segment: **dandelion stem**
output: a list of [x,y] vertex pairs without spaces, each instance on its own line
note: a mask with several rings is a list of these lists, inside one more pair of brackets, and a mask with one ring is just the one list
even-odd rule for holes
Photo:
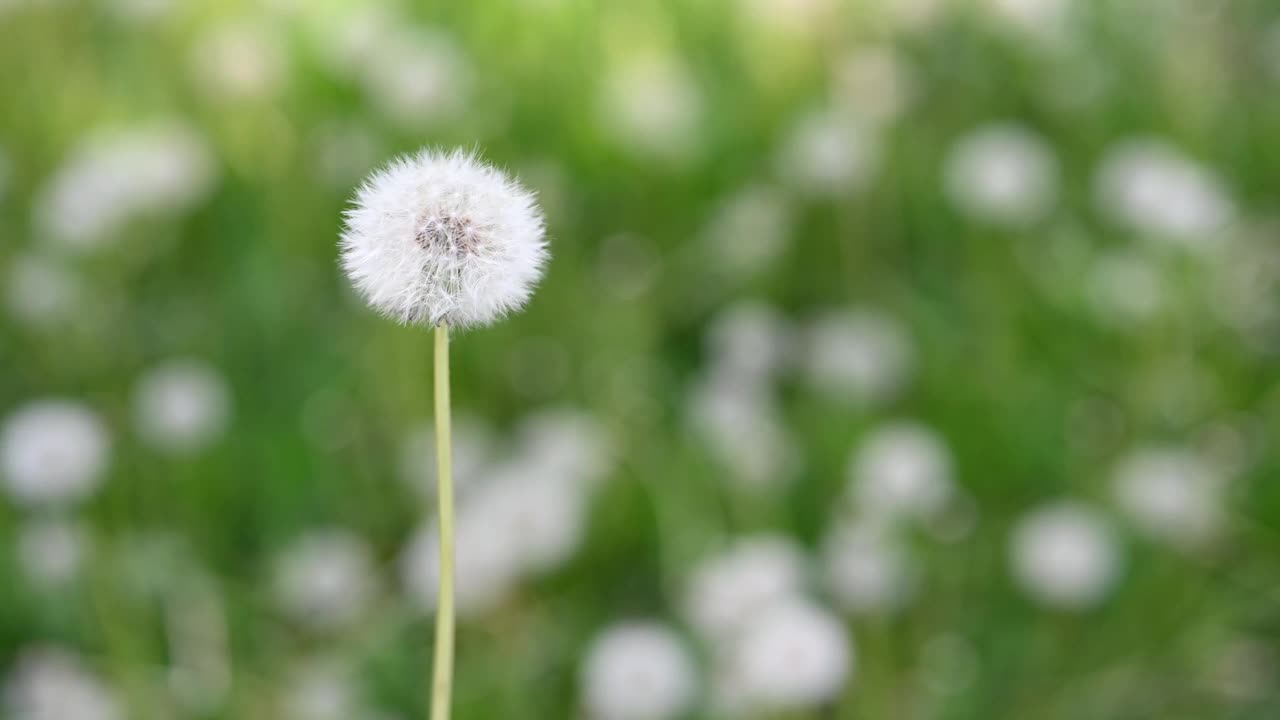
[[431,720],[448,720],[450,715],[454,654],[454,569],[455,563],[453,518],[454,506],[452,472],[448,325],[442,322],[435,329],[434,356],[434,384],[438,487],[439,541],[440,548],[438,594],[435,641],[433,690],[431,700]]

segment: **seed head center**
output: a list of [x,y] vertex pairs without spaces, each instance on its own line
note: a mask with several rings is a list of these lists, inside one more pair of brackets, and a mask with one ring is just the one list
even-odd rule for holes
[[469,216],[443,215],[427,218],[421,225],[416,236],[417,243],[425,249],[447,252],[457,257],[469,256],[476,252],[478,243],[478,226]]

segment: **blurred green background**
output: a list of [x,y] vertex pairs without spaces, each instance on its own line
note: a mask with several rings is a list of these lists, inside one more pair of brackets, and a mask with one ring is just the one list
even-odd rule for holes
[[1280,382],[1280,6],[1266,0],[677,0],[654,4],[569,0],[397,4],[278,0],[258,4],[162,0],[0,0],[0,481],[0,660],[5,718],[48,720],[201,718],[381,720],[424,717],[431,636],[431,332],[383,321],[356,299],[335,261],[343,210],[363,176],[390,158],[425,145],[473,147],[537,191],[547,215],[553,262],[527,310],[494,327],[454,336],[452,361],[461,493],[458,718],[1280,718]]

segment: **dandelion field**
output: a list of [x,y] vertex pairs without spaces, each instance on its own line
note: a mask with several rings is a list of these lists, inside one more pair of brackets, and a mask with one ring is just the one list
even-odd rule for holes
[[380,319],[353,291],[338,262],[338,236],[353,193],[372,169],[423,146],[472,148],[535,191],[545,213],[552,261],[527,307],[501,324],[454,335],[452,353],[460,622],[454,717],[673,720],[680,718],[1262,719],[1280,716],[1280,227],[1280,5],[1262,0],[728,0],[652,4],[557,0],[406,5],[278,0],[257,5],[163,0],[0,0],[0,717],[28,720],[394,720],[426,717],[436,583],[430,331]]

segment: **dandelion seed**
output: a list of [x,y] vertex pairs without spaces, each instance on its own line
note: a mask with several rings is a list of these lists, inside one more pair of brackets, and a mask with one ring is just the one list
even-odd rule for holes
[[3,470],[5,487],[16,502],[26,506],[45,506],[70,504],[83,499],[93,492],[101,480],[109,459],[110,441],[103,423],[93,411],[75,402],[64,400],[42,400],[22,407],[9,416],[0,430],[0,466]]
[[674,632],[660,624],[648,622],[630,622],[608,628],[597,637],[588,651],[582,672],[583,702],[592,720],[672,720],[685,715],[694,700],[697,686],[695,669],[689,652]]

